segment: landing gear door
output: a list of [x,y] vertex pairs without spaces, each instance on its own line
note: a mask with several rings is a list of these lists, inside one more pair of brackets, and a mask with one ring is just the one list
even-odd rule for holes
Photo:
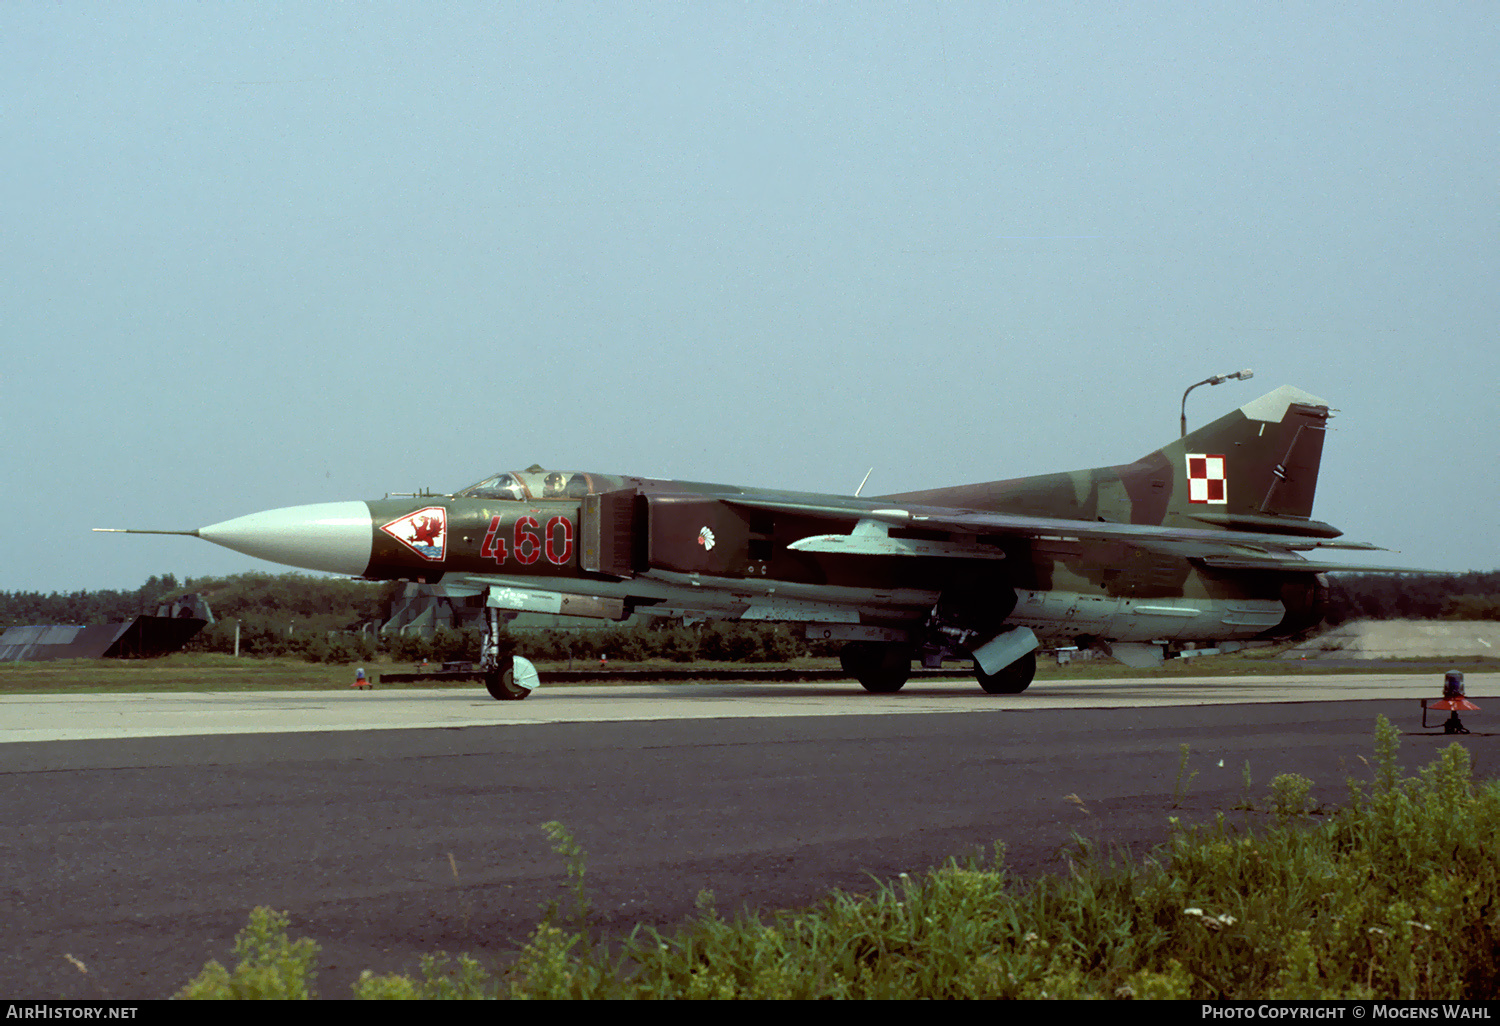
[[638,494],[634,488],[611,491],[582,496],[580,566],[582,570],[622,578],[632,577],[635,571],[635,554],[638,539],[636,506]]

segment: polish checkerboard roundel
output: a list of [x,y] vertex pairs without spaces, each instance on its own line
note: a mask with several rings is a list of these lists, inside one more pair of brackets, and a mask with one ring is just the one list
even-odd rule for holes
[[1227,504],[1227,480],[1225,456],[1210,454],[1185,454],[1188,484],[1188,498],[1191,503]]

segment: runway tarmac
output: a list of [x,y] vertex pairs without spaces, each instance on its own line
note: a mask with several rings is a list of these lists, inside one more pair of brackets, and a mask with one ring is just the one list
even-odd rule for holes
[[1500,673],[1468,674],[1468,691],[1482,711],[1464,715],[1472,736],[1423,732],[1417,698],[1438,696],[1439,677],[1386,675],[1037,684],[1023,696],[985,696],[970,682],[915,682],[898,695],[866,695],[856,685],[739,684],[543,689],[523,703],[497,703],[477,690],[0,697],[0,880],[7,943],[0,955],[0,998],[167,997],[212,958],[228,962],[233,938],[257,903],[289,911],[294,931],[322,944],[320,992],[340,997],[361,969],[411,970],[420,954],[447,949],[501,960],[525,939],[545,901],[565,894],[564,868],[539,827],[560,820],[588,852],[588,879],[599,931],[622,933],[638,922],[667,928],[691,916],[700,890],[712,890],[720,910],[787,908],[814,902],[832,887],[855,889],[1004,841],[1007,865],[1023,877],[1056,870],[1074,832],[1140,855],[1165,838],[1168,816],[1201,821],[1245,796],[1263,798],[1275,773],[1302,772],[1327,803],[1344,799],[1346,777],[1368,779],[1375,717],[1382,712],[1403,731],[1402,761],[1411,773],[1452,740],[1469,747],[1478,776],[1500,774],[1500,743],[1491,727]]
[[[1163,706],[1433,698],[1441,694],[1441,676],[1405,674],[1177,678],[1038,683],[1021,696],[992,696],[981,692],[971,678],[913,682],[894,695],[872,695],[853,684],[727,683],[540,688],[523,702],[496,702],[479,687],[432,690],[369,690],[17,696],[0,696],[0,743],[189,735],[440,728],[585,722],[972,712],[987,713],[1014,710],[1159,707]],[[1467,675],[1470,695],[1500,690],[1500,673]]]

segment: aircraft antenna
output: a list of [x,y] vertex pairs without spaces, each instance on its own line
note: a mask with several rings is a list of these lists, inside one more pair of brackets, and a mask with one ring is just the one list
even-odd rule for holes
[[873,465],[867,472],[854,494],[854,497],[859,497],[866,483],[873,472]]

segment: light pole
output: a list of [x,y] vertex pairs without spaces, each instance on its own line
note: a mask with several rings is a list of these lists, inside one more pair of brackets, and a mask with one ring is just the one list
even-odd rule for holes
[[1183,394],[1181,418],[1181,437],[1185,437],[1187,430],[1187,424],[1185,406],[1187,396],[1193,389],[1202,385],[1217,385],[1229,380],[1247,380],[1253,377],[1253,371],[1247,368],[1233,373],[1222,375],[1214,375],[1190,386]]

